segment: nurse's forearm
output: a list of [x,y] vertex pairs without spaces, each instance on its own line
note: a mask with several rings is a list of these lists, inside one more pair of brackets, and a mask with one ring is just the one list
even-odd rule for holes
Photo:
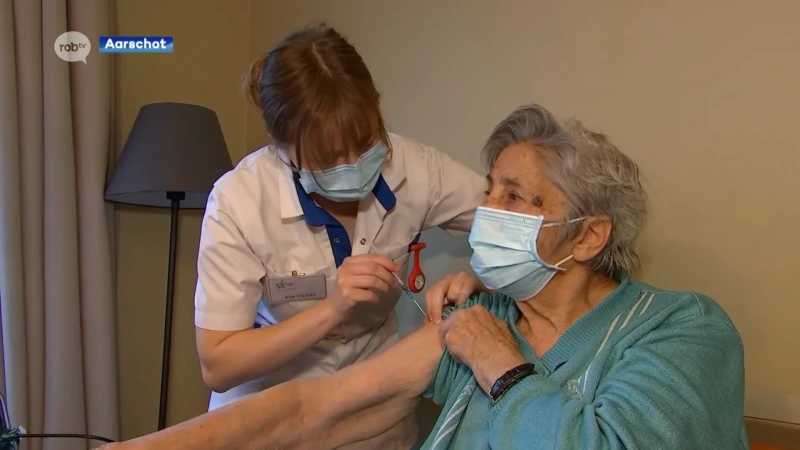
[[283,366],[320,341],[336,326],[341,323],[342,317],[326,300],[319,303],[278,324],[260,328],[244,330],[231,333],[198,329],[197,334],[198,346],[204,381],[213,390],[223,392],[237,385],[262,377]]

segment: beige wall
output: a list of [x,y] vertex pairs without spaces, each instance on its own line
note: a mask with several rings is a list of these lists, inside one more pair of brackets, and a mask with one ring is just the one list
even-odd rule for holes
[[[120,59],[120,137],[124,139],[141,104],[157,101],[182,101],[206,105],[217,111],[234,161],[265,142],[259,115],[245,105],[238,82],[249,61],[290,30],[323,18],[350,36],[364,57],[384,95],[384,108],[392,130],[434,145],[480,171],[479,147],[495,123],[519,104],[534,100],[561,114],[577,115],[593,127],[606,132],[643,166],[654,210],[642,243],[646,280],[665,288],[690,288],[713,295],[733,317],[746,343],[749,410],[763,416],[800,421],[799,357],[800,335],[795,331],[800,305],[790,283],[800,268],[791,251],[800,248],[793,226],[800,221],[797,196],[800,181],[792,181],[791,170],[800,167],[800,139],[794,131],[795,105],[800,104],[798,41],[795,19],[800,13],[800,4],[791,0],[757,2],[742,0],[639,2],[438,0],[376,1],[350,0],[241,1],[118,1],[119,33],[134,35],[163,34],[176,36],[174,55],[123,55]],[[120,211],[118,277],[123,434],[130,437],[156,428],[168,223],[167,212],[127,209]],[[192,306],[199,213],[183,215],[177,287],[170,420],[171,424],[204,411],[208,395],[200,379],[193,339]],[[427,253],[436,266],[467,267],[468,248],[463,240],[446,239]]]
[[[793,229],[800,220],[800,181],[792,175],[800,166],[800,138],[795,131],[800,101],[800,34],[797,30],[800,2],[789,0],[754,2],[747,0],[678,0],[669,2],[481,0],[397,1],[325,0],[253,1],[251,18],[251,50],[255,56],[291,29],[323,18],[349,36],[363,55],[384,95],[384,108],[392,130],[420,139],[481,170],[477,152],[493,126],[520,103],[536,101],[560,114],[576,115],[592,127],[609,133],[622,149],[637,160],[646,174],[653,212],[642,243],[645,280],[666,288],[695,289],[712,295],[734,319],[745,341],[750,410],[765,413],[780,407],[782,415],[800,422],[800,385],[796,384],[800,365],[800,335],[797,331],[800,304],[793,281],[800,270],[800,235]],[[248,127],[248,144],[259,143],[262,128]],[[463,266],[464,257],[448,261]]]

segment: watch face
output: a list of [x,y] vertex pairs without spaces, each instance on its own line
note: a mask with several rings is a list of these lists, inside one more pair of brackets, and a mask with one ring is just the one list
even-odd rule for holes
[[423,274],[419,274],[415,276],[414,282],[414,286],[418,291],[423,289],[425,285],[425,277]]

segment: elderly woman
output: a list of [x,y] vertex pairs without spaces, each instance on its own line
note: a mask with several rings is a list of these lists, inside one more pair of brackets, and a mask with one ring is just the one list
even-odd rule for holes
[[462,274],[444,279],[428,296],[430,316],[438,321],[443,298],[463,302],[465,294],[478,286],[492,292],[474,295],[445,321],[441,330],[447,350],[426,393],[445,408],[425,447],[436,448],[747,448],[743,419],[743,347],[732,321],[712,299],[698,293],[666,291],[629,279],[639,263],[633,247],[645,219],[646,201],[636,164],[611,144],[605,136],[587,130],[577,122],[560,123],[539,105],[519,108],[495,128],[483,151],[491,171],[486,202],[477,212],[469,240],[474,252],[470,262],[480,282]]
[[[561,123],[543,108],[532,104],[515,111],[495,128],[484,149],[490,172],[486,201],[476,214],[469,241],[473,249],[472,266],[480,281],[463,274],[444,278],[427,298],[433,321],[384,352],[327,377],[293,382],[267,390],[191,423],[119,449],[332,448],[380,434],[407,415],[422,394],[445,406],[423,449],[504,449],[539,448],[746,449],[747,438],[743,424],[743,350],[740,338],[730,319],[712,299],[693,292],[665,291],[630,279],[638,261],[633,247],[644,221],[646,202],[636,165],[602,135],[588,131],[577,122]],[[438,323],[444,298],[461,305],[445,309],[446,321]],[[484,291],[466,298],[477,287]]]

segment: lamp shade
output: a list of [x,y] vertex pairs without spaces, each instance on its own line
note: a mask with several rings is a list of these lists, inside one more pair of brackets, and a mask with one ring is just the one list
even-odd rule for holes
[[145,206],[170,208],[171,202],[166,193],[181,193],[185,195],[179,207],[190,209],[204,209],[210,192],[215,181],[233,167],[217,116],[214,111],[201,106],[179,103],[155,103],[143,106],[139,112],[107,186],[105,198],[111,202]]

